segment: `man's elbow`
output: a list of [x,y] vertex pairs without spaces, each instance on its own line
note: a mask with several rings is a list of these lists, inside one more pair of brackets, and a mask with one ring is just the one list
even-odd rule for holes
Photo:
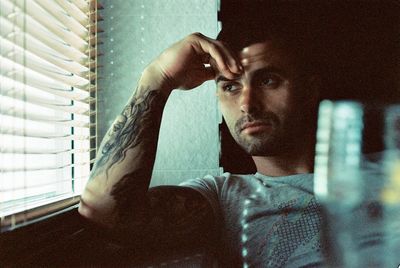
[[81,200],[79,204],[78,211],[80,215],[89,220],[90,220],[94,219],[95,215],[95,210],[90,206],[81,198]]
[[92,206],[82,198],[81,199],[78,209],[79,214],[86,219],[94,223],[103,226],[101,227],[106,227],[110,228],[114,226],[114,220],[111,214],[110,213],[106,213]]

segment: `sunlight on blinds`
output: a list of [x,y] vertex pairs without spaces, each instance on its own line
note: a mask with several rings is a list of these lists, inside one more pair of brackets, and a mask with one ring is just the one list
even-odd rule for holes
[[49,204],[78,196],[85,186],[96,151],[96,98],[97,66],[97,35],[99,31],[97,24],[99,17],[97,13],[99,6],[96,1],[72,0],[0,0],[0,211],[1,227],[10,229],[22,221],[30,220],[27,210],[45,206],[49,212]]

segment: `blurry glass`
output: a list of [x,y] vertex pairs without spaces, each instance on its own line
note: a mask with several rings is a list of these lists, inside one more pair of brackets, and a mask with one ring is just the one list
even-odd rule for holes
[[328,267],[397,267],[400,262],[400,257],[394,256],[399,253],[400,212],[399,208],[400,200],[400,106],[394,105],[390,106],[366,104],[350,101],[322,101],[320,107],[318,121],[315,167],[315,178],[314,189],[317,200],[321,203],[323,217],[322,244]]
[[398,106],[391,106],[386,110],[385,139],[385,147],[386,147],[384,163],[385,167],[386,182],[381,193],[381,199],[384,206],[384,212],[385,226],[384,224],[385,240],[384,253],[386,257],[385,262],[385,267],[396,267],[400,266],[400,105]]

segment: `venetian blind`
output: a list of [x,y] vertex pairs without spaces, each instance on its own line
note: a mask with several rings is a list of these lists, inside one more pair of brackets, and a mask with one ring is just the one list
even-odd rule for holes
[[94,160],[96,149],[96,97],[98,32],[97,21],[101,19],[96,11],[102,7],[94,0],[0,0],[0,214],[2,230],[11,229],[27,221],[56,211],[66,206],[76,204],[88,178],[91,164]]

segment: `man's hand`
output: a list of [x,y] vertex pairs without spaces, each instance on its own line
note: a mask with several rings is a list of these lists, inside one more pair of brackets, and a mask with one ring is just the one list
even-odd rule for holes
[[166,50],[150,64],[146,70],[150,77],[160,82],[163,88],[174,89],[191,89],[200,85],[204,82],[215,77],[214,69],[209,65],[212,60],[223,75],[229,78],[233,78],[241,73],[242,68],[240,64],[234,57],[227,47],[221,42],[207,37],[199,33],[195,33],[188,36],[182,40],[176,43]]

